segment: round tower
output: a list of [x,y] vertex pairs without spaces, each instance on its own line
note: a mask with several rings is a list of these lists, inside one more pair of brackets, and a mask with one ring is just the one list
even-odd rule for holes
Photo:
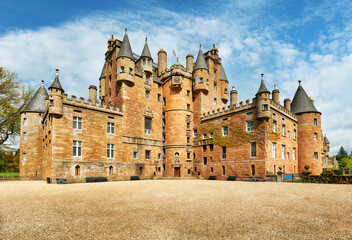
[[301,85],[301,81],[299,79],[299,85],[291,104],[291,111],[298,116],[298,134],[297,138],[298,146],[298,172],[302,173],[305,165],[309,165],[313,175],[319,175],[322,171],[322,160],[321,151],[323,147],[322,135],[321,126],[321,113],[317,110],[305,91]]
[[165,52],[162,48],[158,53],[158,76],[159,76],[167,70],[167,55],[166,50]]
[[230,105],[232,106],[236,106],[237,104],[237,89],[236,91],[234,86],[233,86],[231,91],[230,94]]
[[257,118],[262,118],[266,119],[270,118],[270,92],[266,87],[263,78],[264,74],[262,72],[261,77],[261,84],[259,89],[256,95],[256,102]]
[[192,74],[193,70],[193,64],[194,58],[192,54],[188,54],[186,57],[186,68],[187,72],[191,72]]
[[147,41],[147,38],[145,38],[145,44],[140,58],[141,62],[141,69],[142,69],[147,73],[148,77],[152,74],[152,68],[153,60],[150,53],[149,48]]
[[125,32],[125,33],[120,50],[119,50],[117,58],[117,82],[125,82],[127,86],[133,86],[134,84],[135,63],[131,47],[127,33],[127,29],[126,27]]
[[59,78],[59,74],[58,76],[59,69],[56,69],[56,75],[54,80],[52,84],[48,89],[49,89],[49,114],[59,117],[61,117],[63,113],[63,95],[64,91],[60,83]]
[[209,70],[204,58],[204,54],[203,53],[200,44],[200,47],[196,61],[194,66],[193,75],[194,82],[193,91],[195,92],[199,92],[208,93],[209,77]]
[[220,64],[220,75],[221,97],[222,101],[226,104],[228,100],[228,80],[222,64]]
[[279,96],[280,93],[279,90],[278,90],[276,85],[274,85],[274,90],[272,92],[272,98],[274,102],[280,103]]

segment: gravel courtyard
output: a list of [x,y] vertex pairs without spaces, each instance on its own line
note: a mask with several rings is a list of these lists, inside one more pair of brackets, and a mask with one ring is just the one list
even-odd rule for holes
[[352,239],[352,185],[339,185],[259,182],[260,183],[199,180],[150,180],[148,181],[134,181],[80,184],[65,185],[47,184],[43,181],[0,181],[0,239]]

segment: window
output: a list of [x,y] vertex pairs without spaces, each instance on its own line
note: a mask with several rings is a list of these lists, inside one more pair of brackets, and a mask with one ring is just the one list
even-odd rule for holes
[[290,156],[289,152],[287,152],[287,160],[291,159],[290,158],[289,156]]
[[213,144],[210,144],[209,147],[210,151],[213,151]]
[[274,170],[274,175],[276,175],[276,165],[273,166]]
[[76,129],[81,130],[82,128],[82,118],[80,117],[75,117],[74,115],[73,120],[73,129]]
[[193,132],[193,137],[197,137],[197,129],[194,129]]
[[247,124],[247,131],[249,132],[253,131],[253,121],[248,121]]
[[204,165],[207,165],[207,157],[203,157],[203,161]]
[[252,176],[255,176],[255,165],[252,164],[251,167],[251,172]]
[[207,145],[203,145],[203,151],[204,153],[207,149]]
[[282,145],[282,159],[285,159],[285,145]]
[[187,159],[190,159],[191,158],[190,153],[187,153]]
[[263,111],[267,111],[268,110],[268,106],[269,105],[265,104],[263,106]]
[[314,126],[317,126],[317,119],[315,117],[314,122]]
[[151,60],[149,58],[148,60],[148,64],[150,67],[151,63]]
[[158,160],[161,160],[161,153],[158,153]]
[[26,140],[27,139],[27,135],[26,132],[23,132],[23,140]]
[[292,155],[293,160],[296,160],[296,148],[293,148]]
[[80,167],[78,164],[75,168],[75,175],[78,176],[80,175]]
[[163,101],[165,107],[166,105],[166,98],[163,98]]
[[145,121],[145,134],[150,135],[151,135],[151,118],[147,118],[146,116]]
[[290,136],[290,131],[287,131],[287,138],[291,137]]
[[277,125],[277,121],[275,120],[273,120],[273,132],[276,133]]
[[294,129],[293,132],[293,139],[296,140],[296,129]]
[[113,173],[113,167],[111,165],[109,168],[109,175],[112,175]]
[[143,66],[144,65],[146,65],[146,60],[144,58],[142,61]]
[[213,173],[213,167],[211,167],[210,172]]
[[23,153],[22,156],[22,158],[25,162],[26,158],[26,153]]
[[193,152],[193,158],[197,157],[196,156],[195,152],[194,154]]
[[214,84],[214,92],[218,91],[217,90],[217,87],[215,82]]
[[226,147],[224,146],[221,147],[222,158],[223,160],[226,159]]
[[120,73],[124,73],[124,68],[123,65],[120,69]]
[[214,106],[218,105],[217,104],[217,100],[218,99],[214,98]]
[[187,110],[190,110],[190,104],[187,104]]
[[199,83],[203,83],[203,78],[200,78],[199,81]]
[[150,84],[150,79],[149,75],[146,75],[146,84]]
[[107,158],[114,158],[114,144],[107,144]]
[[226,172],[225,171],[225,166],[222,166],[222,175],[224,176]]
[[188,170],[188,174],[191,174],[191,170],[189,168]]
[[314,159],[317,160],[318,158],[318,152],[314,152]]
[[160,102],[161,102],[161,94],[158,94],[157,97],[157,101]]
[[139,167],[140,174],[144,173],[143,172],[143,167]]
[[137,159],[137,152],[133,152],[133,159]]
[[316,141],[318,137],[317,133],[314,133],[314,140]]
[[24,118],[23,121],[23,125],[26,126],[27,126],[27,118]]
[[75,141],[74,139],[73,144],[73,156],[76,157],[80,157],[82,153],[82,142],[80,141]]
[[190,123],[187,123],[187,129],[191,128],[190,127]]
[[251,142],[250,144],[251,158],[255,158],[256,156],[256,143],[255,142]]
[[227,88],[224,89],[224,94],[227,94]]
[[213,138],[213,132],[210,132],[209,134],[209,138]]
[[146,160],[150,160],[151,156],[151,151],[150,150],[146,150],[145,153],[145,158]]
[[272,143],[272,158],[276,158],[276,143]]
[[133,71],[132,67],[131,69],[130,67],[129,72],[132,76]]
[[107,125],[107,133],[110,134],[114,134],[114,123],[108,122]]
[[148,100],[150,93],[150,92],[151,91],[147,90],[145,92],[145,96]]
[[284,136],[285,138],[286,134],[286,125],[284,124],[282,124],[282,136]]
[[50,106],[53,106],[54,104],[54,100],[52,99],[50,99]]
[[190,92],[191,91],[187,90],[187,97],[190,97]]
[[191,143],[190,142],[190,137],[187,137],[187,144]]
[[214,79],[216,79],[216,71],[214,71]]
[[223,126],[222,128],[223,132],[223,136],[227,136],[228,134],[228,126]]
[[205,132],[203,135],[203,139],[206,139],[207,138],[207,134]]

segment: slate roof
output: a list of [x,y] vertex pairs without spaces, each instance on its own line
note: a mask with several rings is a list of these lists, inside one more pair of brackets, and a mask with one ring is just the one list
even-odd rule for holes
[[330,143],[327,137],[325,135],[324,138],[324,142],[325,144],[329,144]]
[[106,75],[106,61],[103,66],[102,71],[100,77],[100,78],[104,78]]
[[45,111],[46,105],[45,100],[48,96],[48,94],[43,84],[42,84],[36,92],[28,104],[23,112],[33,112],[44,113]]
[[266,87],[263,79],[261,79],[261,82],[260,87],[257,93],[257,94],[266,92],[269,93],[270,93]]
[[133,60],[134,60],[132,51],[129,39],[127,34],[127,30],[126,30],[122,43],[120,50],[117,57],[127,57]]
[[147,41],[147,38],[146,38],[144,47],[142,52],[141,57],[147,57],[152,58],[150,53]]
[[301,85],[300,84],[294,96],[293,100],[291,104],[291,111],[295,114],[313,112],[320,113],[315,107],[311,100]]
[[194,66],[194,70],[199,69],[207,69],[208,71],[208,68],[206,64],[202,50],[200,49],[198,53],[198,55]]
[[64,91],[60,83],[58,74],[58,70],[57,68],[57,72],[54,80],[50,87],[48,89],[54,88],[57,89],[62,90],[64,93]]
[[222,64],[220,66],[220,80],[223,80],[228,81],[227,77]]

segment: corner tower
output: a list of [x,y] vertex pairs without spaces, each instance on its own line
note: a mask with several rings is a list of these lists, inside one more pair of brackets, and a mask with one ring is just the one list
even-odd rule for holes
[[298,116],[298,170],[300,174],[304,170],[304,165],[309,165],[312,172],[312,174],[320,174],[322,171],[322,161],[321,150],[323,147],[321,132],[321,114],[315,107],[312,101],[307,94],[301,85],[301,80],[299,80],[299,85],[291,104],[291,111]]
[[208,93],[209,89],[208,90],[209,75],[209,71],[207,65],[205,61],[203,51],[202,53],[201,44],[200,47],[197,58],[195,63],[193,72],[194,84],[193,90],[195,93],[198,92]]
[[56,75],[54,80],[52,84],[49,88],[49,114],[59,117],[61,117],[63,113],[63,95],[64,91],[60,83],[59,78],[59,74],[58,76],[59,69],[56,69]]
[[134,80],[135,64],[131,46],[130,43],[127,32],[127,27],[125,30],[125,34],[123,39],[122,44],[117,56],[117,75],[116,79],[117,83],[122,82],[126,83],[127,86],[133,86],[134,84]]
[[261,82],[260,87],[257,93],[256,94],[256,102],[257,118],[267,119],[270,118],[270,103],[270,92],[266,87],[263,78],[264,74],[262,72],[261,77]]

